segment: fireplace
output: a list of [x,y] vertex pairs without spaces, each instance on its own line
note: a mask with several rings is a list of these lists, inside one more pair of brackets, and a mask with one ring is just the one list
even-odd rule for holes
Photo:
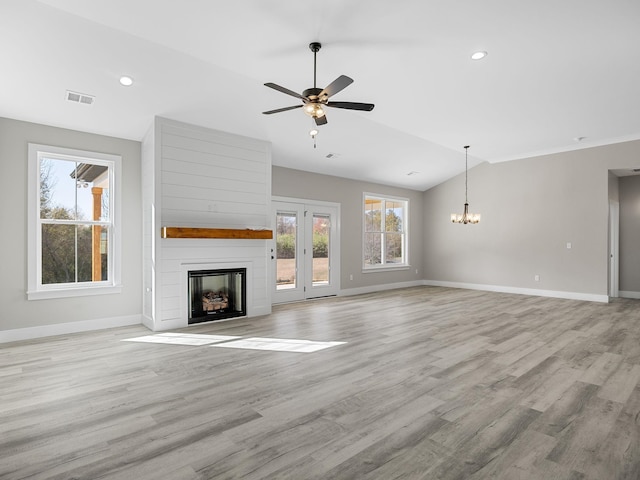
[[232,269],[223,269],[188,271],[188,324],[206,322],[237,317],[246,316],[246,268],[236,268]]

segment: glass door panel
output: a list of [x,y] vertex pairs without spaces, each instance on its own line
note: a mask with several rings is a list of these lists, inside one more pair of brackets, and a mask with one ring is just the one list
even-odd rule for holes
[[330,257],[329,253],[331,248],[330,241],[331,219],[330,215],[320,214],[314,214],[312,221],[312,276],[312,286],[329,285],[329,270],[330,266],[329,261]]
[[277,212],[276,217],[276,290],[287,290],[296,288],[297,284],[297,267],[296,263],[297,243],[297,213],[287,213]]
[[271,248],[272,266],[271,278],[273,291],[272,303],[280,303],[304,300],[305,281],[304,268],[304,210],[302,205],[285,202],[273,202],[273,213],[274,237]]

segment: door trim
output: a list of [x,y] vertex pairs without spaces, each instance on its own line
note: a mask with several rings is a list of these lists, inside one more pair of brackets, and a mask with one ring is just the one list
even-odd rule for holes
[[620,205],[618,201],[609,200],[609,263],[609,298],[615,298],[619,297],[619,229]]

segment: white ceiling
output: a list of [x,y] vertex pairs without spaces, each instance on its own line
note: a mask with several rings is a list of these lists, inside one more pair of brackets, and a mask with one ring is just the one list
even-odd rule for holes
[[[0,116],[138,140],[142,139],[156,115],[271,141],[275,165],[424,190],[464,171],[464,145],[469,145],[470,167],[481,161],[495,162],[640,138],[640,0],[326,0],[313,2],[306,0],[1,0],[0,5]],[[343,73],[356,81],[332,100],[376,103],[372,113],[329,109],[327,125],[320,128],[316,150],[308,134],[312,121],[300,109],[267,116],[262,111],[296,104],[297,100],[262,85],[270,81],[299,92],[313,85],[313,56],[307,46],[314,40],[324,44],[318,55],[318,87],[323,87]],[[65,101],[66,89],[97,96],[93,107]],[[123,73],[136,79],[132,87],[121,87],[117,81]],[[482,61],[470,60],[471,53],[485,49],[489,55]]]

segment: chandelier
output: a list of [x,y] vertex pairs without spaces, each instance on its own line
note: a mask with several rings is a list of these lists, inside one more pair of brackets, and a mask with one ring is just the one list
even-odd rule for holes
[[451,214],[451,221],[454,223],[471,224],[475,224],[479,223],[481,216],[480,214],[469,213],[469,206],[467,197],[468,183],[468,150],[469,146],[464,146],[465,152],[465,199],[464,210],[463,214]]

